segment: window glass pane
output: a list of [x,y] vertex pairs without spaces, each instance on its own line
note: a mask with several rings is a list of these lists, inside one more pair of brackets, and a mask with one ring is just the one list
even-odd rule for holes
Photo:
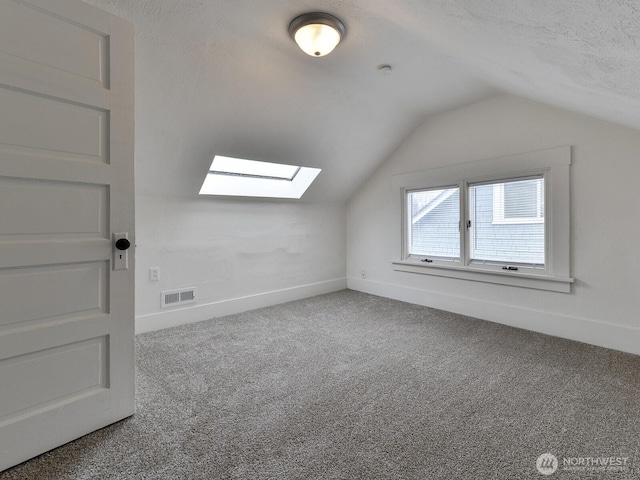
[[472,260],[481,261],[543,265],[545,257],[544,192],[544,182],[543,177],[469,186],[469,200],[471,227],[469,231],[470,237],[470,256]]
[[410,192],[408,195],[409,255],[444,257],[455,259],[460,258],[459,207],[459,188],[452,188],[436,189]]
[[223,173],[261,177],[277,178],[285,180],[292,180],[300,168],[296,166],[243,159],[220,156],[215,156],[209,171]]
[[528,180],[524,181],[519,181],[504,183],[504,218],[519,218],[536,217],[537,207],[536,201],[537,199],[537,180]]

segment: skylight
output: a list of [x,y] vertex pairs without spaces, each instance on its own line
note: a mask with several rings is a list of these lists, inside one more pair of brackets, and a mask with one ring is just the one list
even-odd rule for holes
[[321,171],[320,169],[234,158],[216,155],[213,161],[200,191],[200,195],[214,195],[237,196],[283,198],[300,198]]

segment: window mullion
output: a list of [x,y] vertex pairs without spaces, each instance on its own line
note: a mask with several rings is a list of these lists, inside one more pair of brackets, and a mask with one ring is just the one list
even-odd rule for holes
[[551,208],[553,204],[551,200],[551,184],[550,173],[546,173],[543,178],[543,191],[541,197],[544,198],[544,204],[542,207],[542,213],[544,216],[544,229],[545,269],[548,271],[553,271],[553,243],[552,239],[553,221],[553,213]]
[[460,195],[460,264],[465,266],[469,264],[469,230],[467,227],[469,219],[468,184],[466,181],[461,181],[459,185]]
[[410,240],[412,236],[411,208],[409,197],[407,190],[403,190],[402,197],[403,195],[403,221],[406,226],[403,230],[403,258],[409,258],[410,254]]

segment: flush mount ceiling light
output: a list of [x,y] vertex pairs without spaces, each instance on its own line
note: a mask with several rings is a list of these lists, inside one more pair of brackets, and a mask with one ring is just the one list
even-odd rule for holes
[[289,33],[301,49],[310,56],[319,57],[329,54],[338,44],[346,32],[345,25],[337,18],[327,13],[315,12],[301,15],[295,18],[289,25]]

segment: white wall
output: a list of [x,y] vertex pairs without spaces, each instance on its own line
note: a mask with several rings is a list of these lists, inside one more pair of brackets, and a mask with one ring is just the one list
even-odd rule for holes
[[[247,200],[225,200],[210,198],[155,197],[138,195],[136,199],[137,234],[136,289],[136,331],[141,332],[243,311],[345,288],[346,241],[345,230],[345,206],[338,204],[317,204]],[[161,290],[194,286],[198,288],[198,304],[160,309]],[[150,282],[148,272],[149,267],[160,267],[160,282]]]
[[[352,198],[347,209],[347,272],[349,288],[607,347],[640,354],[640,255],[638,246],[640,235],[640,200],[638,196],[640,132],[510,96],[500,96],[431,118],[418,128]],[[548,292],[393,271],[391,263],[392,238],[391,179],[394,174],[423,170],[432,167],[534,151],[564,145],[573,145],[571,176],[571,272],[576,281],[570,294]],[[361,278],[362,271],[366,271],[366,279]]]
[[[141,332],[209,318],[346,288],[346,261],[345,202],[326,195],[326,171],[321,174],[300,201],[236,200],[197,196],[214,154],[309,166],[307,150],[293,148],[296,132],[289,124],[280,122],[280,98],[267,100],[279,92],[282,101],[290,101],[290,84],[276,81],[277,91],[265,96],[261,94],[272,75],[288,79],[286,69],[275,68],[273,62],[251,62],[248,58],[233,54],[235,48],[252,44],[240,40],[232,45],[209,36],[212,23],[198,21],[198,32],[179,28],[184,15],[196,15],[196,10],[212,11],[195,2],[187,2],[169,11],[157,2],[86,0],[135,24],[135,98],[136,266],[136,331]],[[198,304],[161,309],[161,290],[194,286],[198,288]],[[232,29],[225,16],[214,9],[215,28]],[[160,267],[160,282],[149,282],[149,267]]]

